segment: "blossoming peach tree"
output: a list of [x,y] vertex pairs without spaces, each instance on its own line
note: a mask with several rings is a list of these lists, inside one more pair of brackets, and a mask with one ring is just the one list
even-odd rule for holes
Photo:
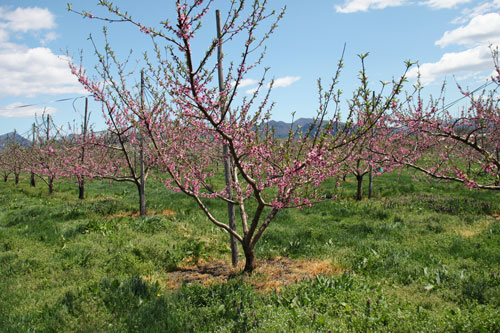
[[0,167],[2,171],[4,180],[7,183],[8,177],[11,173],[14,174],[14,179],[16,186],[19,182],[20,173],[24,170],[25,164],[26,151],[26,147],[23,147],[17,138],[16,131],[14,131],[14,134],[7,135],[5,139],[0,142]]
[[[104,55],[99,52],[92,36],[89,38],[93,45],[101,67],[96,66],[96,71],[103,79],[99,82],[94,82],[85,76],[82,66],[70,65],[72,72],[78,77],[80,81],[94,96],[95,100],[101,102],[102,114],[108,129],[102,133],[91,133],[85,140],[84,146],[92,152],[86,159],[88,168],[87,177],[96,177],[121,182],[131,182],[137,186],[139,201],[139,211],[141,216],[146,215],[146,181],[152,167],[151,160],[147,158],[150,154],[146,152],[148,148],[146,137],[140,134],[140,126],[137,125],[139,120],[136,115],[141,114],[144,107],[144,87],[143,79],[136,95],[127,87],[126,83],[130,73],[126,73],[126,63],[119,63],[107,42],[107,32],[105,28],[104,32],[106,43]],[[109,64],[117,65],[116,72],[113,72]]]
[[42,115],[33,126],[33,133],[34,143],[29,147],[18,147],[17,151],[12,153],[11,158],[15,160],[20,170],[32,173],[44,182],[48,186],[49,194],[54,193],[54,181],[63,178],[76,181],[79,188],[79,199],[84,199],[84,191],[85,179],[90,180],[94,178],[105,178],[109,179],[123,174],[126,164],[116,149],[107,148],[110,141],[107,135],[96,133],[91,130],[87,131],[85,124],[81,131],[70,125],[57,127],[48,115]]
[[412,103],[404,107],[398,107],[394,115],[397,126],[406,129],[399,134],[406,137],[407,147],[414,147],[407,152],[400,154],[400,158],[404,163],[428,176],[441,180],[458,182],[462,183],[470,188],[492,190],[500,190],[500,111],[498,94],[497,90],[500,85],[500,70],[498,60],[498,49],[492,49],[492,53],[496,71],[489,84],[493,86],[492,89],[473,92],[463,89],[458,85],[461,93],[468,101],[467,106],[463,107],[459,114],[455,115],[442,105],[443,98],[431,99],[426,106],[419,91]]
[[43,115],[37,122],[37,126],[34,127],[36,144],[30,150],[25,159],[26,163],[25,170],[31,172],[44,182],[48,187],[49,194],[54,193],[54,181],[59,178],[66,175],[62,167],[64,159],[66,155],[63,141],[61,139],[61,129],[54,125],[49,115]]
[[[384,111],[390,107],[402,88],[409,62],[403,75],[392,82],[391,88],[385,97],[380,94],[377,108],[365,108],[364,120],[354,127],[352,110],[342,117],[340,111],[340,91],[337,86],[342,59],[331,82],[325,89],[319,80],[319,106],[313,124],[302,134],[291,131],[286,139],[277,139],[269,122],[273,105],[270,101],[271,83],[267,89],[265,83],[266,69],[255,92],[250,97],[238,97],[238,88],[246,76],[262,62],[265,42],[275,30],[284,13],[267,10],[267,0],[232,1],[227,11],[218,37],[208,41],[205,49],[200,50],[201,40],[198,34],[215,1],[194,0],[177,0],[175,4],[176,16],[174,21],[165,21],[157,28],[145,26],[107,1],[101,0],[100,4],[108,9],[112,17],[99,17],[88,12],[77,12],[85,17],[112,22],[127,22],[134,25],[153,41],[152,54],[145,53],[146,85],[151,97],[147,105],[139,102],[137,90],[135,94],[128,89],[129,83],[120,74],[122,66],[107,43],[103,54],[97,52],[101,76],[93,79],[80,67],[73,66],[73,72],[96,100],[106,104],[121,128],[136,128],[148,141],[148,158],[165,174],[164,181],[167,187],[192,197],[211,223],[229,232],[240,244],[246,258],[244,271],[251,272],[256,267],[255,246],[279,211],[286,208],[303,208],[323,199],[320,186],[327,178],[338,176],[346,160],[355,152],[356,143],[372,128]],[[219,82],[214,78],[221,63],[217,58],[217,47],[231,43],[241,43],[241,54],[230,66]],[[237,208],[239,227],[234,229],[224,222],[224,214],[212,208],[211,201],[216,199],[231,203]],[[230,183],[221,182],[221,162],[225,158],[231,160]],[[120,76],[110,84],[112,69]],[[259,34],[262,24],[270,23],[263,32]],[[110,62],[105,61],[107,55],[113,55]],[[221,152],[224,144],[228,151]]]
[[[356,177],[357,185],[356,200],[361,200],[363,196],[363,180],[364,176],[369,175],[369,189],[368,198],[371,198],[372,192],[372,177],[381,174],[381,169],[388,172],[401,165],[398,161],[391,157],[390,152],[394,149],[398,142],[394,140],[393,129],[387,126],[387,116],[386,111],[398,103],[394,99],[390,99],[388,104],[384,97],[384,90],[389,83],[383,81],[380,89],[377,93],[371,89],[365,69],[365,59],[368,55],[368,53],[360,55],[362,69],[359,74],[360,86],[355,90],[352,98],[348,103],[349,108],[352,115],[353,126],[355,131],[359,129],[364,131],[364,134],[357,140],[350,143],[352,151],[345,163],[346,173],[352,174]],[[368,122],[368,130],[366,122]]]
[[83,127],[82,131],[78,131],[74,128],[69,128],[70,132],[65,134],[60,140],[60,147],[62,155],[59,168],[59,176],[73,180],[78,184],[79,192],[79,199],[85,199],[85,184],[86,180],[91,180],[95,178],[112,180],[123,176],[127,169],[126,164],[119,148],[113,146],[114,140],[110,138],[110,133],[96,133],[91,129],[88,131]]

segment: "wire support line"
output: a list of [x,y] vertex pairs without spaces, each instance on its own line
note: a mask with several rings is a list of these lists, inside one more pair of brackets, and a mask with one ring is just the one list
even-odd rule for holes
[[81,95],[81,96],[66,98],[43,102],[28,104],[19,105],[10,107],[0,107],[0,110],[5,111],[18,109],[30,107],[34,106],[38,106],[56,103],[73,100],[74,101],[78,100],[79,99],[87,97],[91,97],[93,95]]
[[[450,108],[455,105],[462,100],[471,97],[468,95],[463,95],[463,96],[443,106],[441,111],[444,111]],[[494,83],[494,81],[490,81],[488,82],[483,84],[470,92],[470,94],[473,94],[485,88]]]

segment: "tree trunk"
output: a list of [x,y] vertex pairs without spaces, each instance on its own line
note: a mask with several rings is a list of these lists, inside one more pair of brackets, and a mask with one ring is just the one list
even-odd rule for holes
[[256,266],[256,260],[255,255],[254,248],[249,245],[247,245],[243,244],[243,248],[245,256],[246,261],[245,262],[244,272],[248,273],[252,273]]
[[140,216],[146,216],[147,212],[146,207],[145,186],[145,183],[138,182],[137,184],[139,197],[139,202]]
[[361,175],[356,175],[357,183],[357,191],[356,200],[360,201],[361,199],[362,201],[362,186],[363,176]]
[[17,172],[15,175],[15,185],[18,185],[19,183],[19,175]]
[[370,164],[369,175],[368,193],[368,199],[370,199],[372,198],[372,194],[373,178],[373,168]]
[[52,194],[54,191],[54,179],[51,175],[48,179],[48,182],[49,194]]
[[31,187],[35,187],[36,185],[35,178],[35,174],[33,173],[31,173],[30,185]]
[[[231,176],[232,164],[229,155],[228,147],[225,143],[223,146],[223,152],[225,175],[225,182],[226,182],[228,198],[232,200],[234,199],[232,188],[232,174]],[[231,250],[232,266],[235,267],[238,265],[239,256],[238,245],[238,240],[230,233],[230,246]],[[232,203],[228,203],[228,213],[229,225],[232,230],[236,231],[236,223],[235,208]]]
[[4,176],[3,179],[4,177],[4,182],[8,182],[8,175],[4,175]]
[[79,199],[82,200],[85,198],[85,193],[84,195],[85,189],[85,181],[83,177],[78,180],[79,190]]

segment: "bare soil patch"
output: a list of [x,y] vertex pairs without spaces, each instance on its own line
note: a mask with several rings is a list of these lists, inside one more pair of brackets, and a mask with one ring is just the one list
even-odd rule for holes
[[250,275],[242,273],[244,263],[241,263],[237,268],[233,268],[230,263],[218,260],[209,262],[202,263],[197,266],[181,266],[178,270],[161,275],[142,277],[151,282],[157,282],[166,289],[172,290],[179,289],[183,283],[199,283],[206,286],[216,283],[224,283],[233,278],[242,277],[244,281],[254,286],[255,290],[259,292],[278,291],[285,286],[307,279],[313,279],[318,275],[338,275],[344,272],[344,268],[332,266],[329,260],[299,260],[282,257],[262,259],[257,260],[257,267],[254,272]]
[[[146,216],[163,216],[168,217],[175,216],[175,212],[171,210],[167,209],[159,211],[155,210],[148,210]],[[120,212],[115,214],[114,214],[107,217],[109,219],[113,219],[122,217],[126,217],[139,218],[140,216],[140,212],[134,212],[136,213],[128,212]]]
[[464,238],[470,238],[478,235],[489,228],[491,224],[490,221],[482,221],[479,223],[477,223],[473,225],[465,226],[458,227],[454,228],[454,232]]

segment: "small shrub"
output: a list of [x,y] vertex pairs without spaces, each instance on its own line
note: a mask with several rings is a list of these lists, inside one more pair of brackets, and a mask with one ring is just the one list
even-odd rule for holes
[[487,232],[490,234],[496,235],[500,235],[500,220],[499,222],[498,220],[493,222]]
[[476,301],[480,304],[485,304],[492,303],[496,306],[500,306],[500,272],[494,272],[481,276],[471,276],[463,282],[461,289],[462,301]]
[[75,314],[75,296],[72,291],[67,291],[61,300],[61,304],[63,304],[66,308],[69,313],[73,315]]
[[165,251],[163,259],[163,266],[167,271],[171,271],[175,270],[185,257],[185,254],[183,248],[178,246],[172,245],[169,250]]
[[131,221],[131,227],[135,230],[144,233],[153,234],[161,231],[168,230],[169,226],[169,222],[167,219],[160,216],[145,216],[147,217],[142,217]]
[[105,199],[96,201],[89,203],[87,209],[94,213],[98,215],[105,216],[111,215],[121,211],[125,211],[128,207],[124,203],[123,201],[107,198],[109,199]]
[[81,233],[88,233],[95,232],[99,233],[103,235],[107,235],[116,230],[117,230],[117,226],[116,221],[112,220],[100,220],[94,219],[90,221],[87,224],[79,226],[78,229]]

